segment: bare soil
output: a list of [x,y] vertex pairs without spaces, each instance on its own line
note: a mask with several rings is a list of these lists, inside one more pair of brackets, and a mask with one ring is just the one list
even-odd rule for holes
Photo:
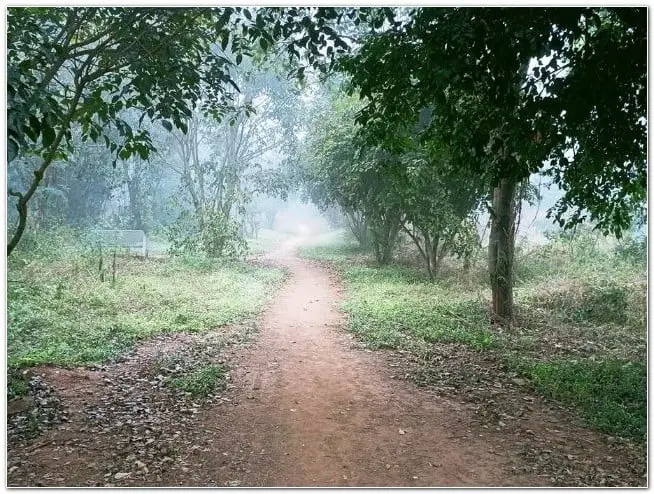
[[[571,414],[530,394],[519,382],[487,382],[485,397],[468,400],[449,389],[417,386],[408,378],[420,365],[396,353],[363,351],[344,329],[346,322],[338,307],[343,294],[337,276],[324,266],[297,258],[293,241],[261,261],[283,266],[290,272],[288,281],[259,322],[259,335],[248,345],[243,339],[243,327],[200,335],[180,334],[155,338],[138,347],[124,361],[94,370],[42,367],[31,371],[53,388],[54,401],[36,397],[61,414],[50,413],[51,423],[36,435],[10,434],[8,445],[8,485],[13,486],[537,486],[564,485],[646,485],[645,465],[631,468],[642,452],[629,444],[612,453],[613,442],[579,424]],[[200,403],[163,385],[154,362],[180,351],[227,365],[230,370],[226,387]],[[9,417],[19,416],[35,403],[15,402],[8,409]],[[519,412],[499,413],[492,403],[520,403]],[[464,350],[442,347],[441,361]],[[548,464],[559,462],[554,470]]]

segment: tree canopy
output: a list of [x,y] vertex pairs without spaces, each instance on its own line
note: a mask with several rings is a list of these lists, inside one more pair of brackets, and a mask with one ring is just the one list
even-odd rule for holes
[[560,223],[572,226],[588,216],[601,228],[618,234],[628,226],[646,194],[646,14],[642,8],[416,8],[382,31],[368,36],[356,52],[342,62],[342,67],[367,103],[357,117],[371,140],[396,146],[397,129],[408,126],[423,108],[431,109],[432,118],[422,135],[427,140],[436,135],[452,146],[455,167],[472,169],[495,183],[509,176],[519,180],[540,169],[553,176],[567,193],[552,212]]

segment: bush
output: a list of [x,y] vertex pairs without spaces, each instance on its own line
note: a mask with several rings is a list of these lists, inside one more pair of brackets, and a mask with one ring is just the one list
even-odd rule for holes
[[168,239],[170,243],[170,254],[175,255],[202,254],[212,258],[239,259],[245,258],[248,252],[247,243],[240,233],[238,224],[233,220],[220,212],[211,212],[206,214],[204,227],[201,231],[195,217],[190,211],[184,211],[168,229]]
[[629,235],[619,241],[615,249],[615,254],[618,259],[640,266],[646,265],[647,261],[647,236],[637,237],[633,235]]

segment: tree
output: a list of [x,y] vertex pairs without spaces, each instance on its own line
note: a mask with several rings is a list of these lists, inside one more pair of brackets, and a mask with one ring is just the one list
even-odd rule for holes
[[342,96],[333,98],[332,105],[317,115],[306,145],[307,150],[300,176],[313,202],[324,211],[336,203],[345,214],[353,233],[362,246],[367,246],[368,240],[372,241],[378,263],[385,264],[390,261],[405,215],[399,203],[401,197],[397,188],[400,184],[392,177],[398,169],[397,158],[385,151],[368,147],[357,138],[354,117],[356,107],[354,99]]
[[483,196],[473,175],[466,179],[449,173],[448,154],[446,150],[433,145],[429,151],[415,143],[413,151],[407,150],[402,160],[403,171],[406,175],[406,182],[402,190],[406,221],[403,228],[416,245],[425,262],[430,278],[434,278],[444,258],[451,253],[466,258],[471,254],[471,239],[469,233],[474,227],[471,221],[473,214],[477,209]]
[[[494,188],[491,211],[492,225],[489,247],[489,264],[493,294],[493,310],[502,323],[512,319],[513,249],[515,234],[515,185],[531,173],[544,169],[558,179],[566,193],[562,201],[551,213],[561,224],[572,225],[590,216],[605,231],[620,233],[634,216],[646,193],[646,123],[645,86],[646,22],[645,9],[549,8],[418,8],[401,17],[392,15],[383,29],[363,39],[358,51],[343,61],[339,68],[351,76],[353,86],[367,102],[358,117],[372,143],[380,143],[392,148],[399,145],[393,137],[398,127],[409,124],[425,107],[431,110],[432,117],[422,134],[423,139],[445,143],[452,153],[452,168],[474,172]],[[570,208],[575,210],[569,218],[564,215]],[[599,72],[600,84],[593,78]]]
[[308,142],[303,180],[314,202],[323,209],[337,203],[345,213],[351,230],[363,247],[371,240],[379,264],[389,263],[400,231],[404,230],[416,244],[425,261],[430,277],[434,276],[442,259],[451,252],[464,255],[466,235],[462,228],[479,203],[480,195],[479,186],[472,175],[464,179],[449,173],[448,153],[444,146],[426,146],[415,140],[415,132],[396,132],[403,142],[403,147],[394,153],[378,147],[372,147],[357,137],[357,127],[353,119],[359,106],[354,98],[339,94],[332,99],[332,106],[318,115]]
[[[197,107],[219,120],[232,105],[224,88],[231,86],[238,90],[230,74],[230,69],[258,49],[265,52],[281,39],[291,60],[303,59],[309,66],[318,67],[323,71],[334,63],[334,56],[345,51],[348,46],[330,26],[339,17],[335,8],[131,8],[78,8],[10,8],[8,14],[8,87],[7,136],[8,162],[25,153],[40,157],[29,186],[24,191],[10,190],[9,194],[17,200],[18,224],[8,244],[8,255],[15,248],[25,229],[29,204],[53,160],[68,160],[73,126],[80,125],[84,139],[101,140],[117,159],[126,159],[136,154],[145,160],[153,149],[148,131],[133,128],[117,115],[123,108],[140,109],[143,118],[160,122],[168,131],[174,127],[185,131],[184,121]],[[114,141],[105,131],[110,128],[117,130],[120,138]],[[296,74],[301,77],[302,67]]]
[[218,215],[226,219],[224,224],[234,222],[243,234],[255,217],[248,214],[248,207],[257,193],[284,194],[286,185],[276,169],[277,164],[288,154],[283,150],[293,145],[292,129],[286,129],[293,114],[282,103],[288,100],[289,81],[283,81],[259,68],[250,68],[232,74],[240,89],[239,93],[231,97],[238,106],[219,123],[196,112],[188,122],[188,130],[185,134],[179,131],[171,132],[167,166],[179,175],[183,194],[192,207],[196,225],[188,225],[201,236],[209,223],[206,218]]
[[[229,93],[224,90],[232,81],[229,70],[234,63],[223,55],[228,43],[238,63],[249,46],[242,37],[240,9],[184,8],[85,8],[10,8],[8,15],[8,161],[21,154],[35,155],[40,158],[29,186],[22,192],[10,190],[10,195],[17,198],[18,224],[8,246],[8,254],[15,248],[26,226],[28,204],[53,161],[69,159],[73,126],[80,126],[83,140],[102,141],[116,158],[125,159],[137,154],[142,159],[147,158],[153,149],[148,131],[141,128],[135,129],[119,116],[122,109],[129,108],[139,110],[144,118],[159,122],[170,131],[174,126],[184,131],[186,119],[197,106],[219,118],[230,105]],[[117,130],[118,139],[113,139],[107,129]]]

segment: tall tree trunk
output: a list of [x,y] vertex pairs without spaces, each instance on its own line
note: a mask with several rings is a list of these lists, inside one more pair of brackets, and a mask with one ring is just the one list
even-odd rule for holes
[[492,308],[494,322],[502,324],[511,324],[513,315],[513,269],[515,234],[515,194],[516,184],[515,180],[508,178],[503,178],[494,190],[493,199],[493,206],[491,214],[492,222],[489,243],[489,269],[492,292]]

